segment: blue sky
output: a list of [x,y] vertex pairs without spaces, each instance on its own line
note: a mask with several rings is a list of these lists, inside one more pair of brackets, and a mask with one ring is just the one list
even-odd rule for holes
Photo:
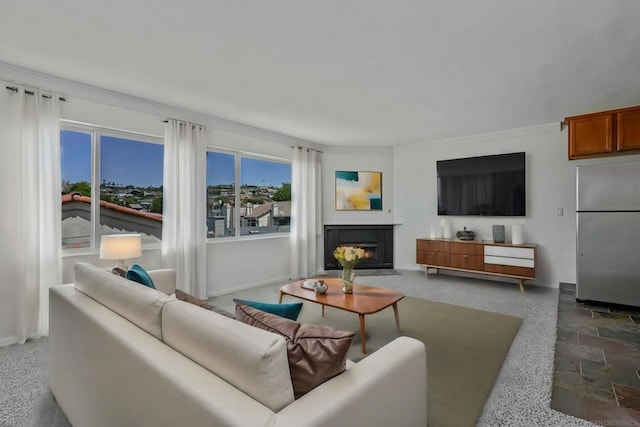
[[[163,146],[160,144],[132,142],[124,139],[103,136],[101,140],[101,181],[114,182],[124,185],[132,185],[140,187],[157,186],[162,185]],[[65,130],[61,132],[61,159],[62,179],[71,183],[91,180],[91,134]],[[242,172],[241,183],[248,185],[272,185],[279,188],[284,182],[291,183],[291,167],[289,163],[282,163],[242,157],[241,168]],[[207,157],[207,185],[230,184],[234,179],[234,157],[229,154],[208,152]]]

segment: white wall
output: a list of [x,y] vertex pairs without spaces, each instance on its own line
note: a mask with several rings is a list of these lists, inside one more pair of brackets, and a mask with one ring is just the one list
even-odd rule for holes
[[[394,220],[394,200],[393,196],[394,188],[394,173],[393,150],[389,148],[354,148],[325,147],[322,157],[322,190],[323,220],[324,224],[392,224]],[[335,171],[382,171],[382,211],[336,211],[335,206]]]
[[[492,224],[502,224],[506,225],[506,242],[511,240],[510,224],[523,223],[525,241],[538,244],[537,278],[533,283],[546,286],[558,287],[560,282],[575,283],[576,221],[575,168],[580,164],[627,161],[636,160],[640,156],[624,156],[574,161],[569,161],[567,157],[567,131],[560,131],[559,123],[482,135],[396,147],[394,151],[394,197],[395,219],[403,224],[396,228],[395,268],[406,269],[418,269],[415,259],[415,238],[429,236],[430,226],[445,218],[451,223],[453,232],[465,227],[476,232],[476,239],[492,240]],[[440,160],[520,151],[526,151],[526,171],[527,217],[485,217],[437,216],[436,161]],[[563,216],[555,215],[558,208],[563,209]]]
[[164,118],[155,115],[143,113],[119,107],[98,103],[75,97],[69,97],[68,101],[61,104],[61,118],[89,124],[152,135],[162,137],[164,133]]
[[[389,148],[335,147],[325,147],[322,157],[322,208],[323,224],[337,225],[346,224],[394,224],[394,200],[393,195],[394,187],[393,150]],[[377,171],[382,172],[382,211],[337,211],[335,204],[335,171]],[[317,251],[319,255],[317,262],[317,270],[321,272],[324,268],[324,230],[320,230]]]
[[212,241],[207,246],[207,290],[209,296],[214,296],[263,285],[281,282],[289,281],[290,265],[289,234],[276,236],[264,236],[256,239],[227,241]]

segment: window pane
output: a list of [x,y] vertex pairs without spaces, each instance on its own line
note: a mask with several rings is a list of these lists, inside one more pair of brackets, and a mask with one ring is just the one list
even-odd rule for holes
[[235,158],[233,155],[215,152],[207,152],[207,175],[206,179],[207,185],[207,225],[209,238],[235,236],[234,217],[235,195]]
[[142,233],[142,243],[160,243],[162,236],[163,164],[163,145],[109,136],[100,136],[100,234],[135,233]]
[[91,149],[91,133],[63,130],[60,133],[60,153],[62,186],[61,190],[62,198],[62,249],[91,247]]
[[240,190],[241,202],[241,226],[240,235],[261,234],[279,232],[289,232],[290,228],[291,196],[291,164],[244,157],[241,160],[241,186]]

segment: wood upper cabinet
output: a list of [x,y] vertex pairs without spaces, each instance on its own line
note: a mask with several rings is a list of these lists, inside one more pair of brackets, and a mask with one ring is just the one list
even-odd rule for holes
[[640,108],[630,109],[616,113],[617,119],[617,151],[640,150]]
[[570,159],[601,154],[613,153],[613,115],[609,114],[602,114],[598,115],[592,115],[568,120],[569,129],[569,157]]
[[569,128],[568,145],[568,156],[570,160],[574,159],[614,154],[619,152],[640,150],[640,106],[621,109],[564,118]]

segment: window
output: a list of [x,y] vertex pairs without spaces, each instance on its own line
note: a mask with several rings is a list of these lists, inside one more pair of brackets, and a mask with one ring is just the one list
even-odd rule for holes
[[[208,151],[207,156],[207,215],[208,237],[212,238],[264,234],[290,231],[291,193],[291,164],[286,162],[254,157],[247,157],[235,154]],[[240,181],[239,189],[235,184]],[[240,209],[236,210],[237,205]]]
[[62,248],[84,248],[91,247],[91,225],[90,221],[91,215],[91,182],[92,134],[69,130],[61,130],[60,137],[61,171],[62,181]]
[[[61,146],[62,200],[62,249],[83,248],[97,248],[101,234],[141,233],[143,244],[160,243],[162,235],[162,202],[163,146],[160,139],[100,129],[80,128],[63,128],[60,135]],[[96,206],[94,200],[101,200]]]
[[235,158],[233,155],[215,152],[207,152],[207,221],[208,237],[226,237],[235,235],[234,219],[235,193]]

